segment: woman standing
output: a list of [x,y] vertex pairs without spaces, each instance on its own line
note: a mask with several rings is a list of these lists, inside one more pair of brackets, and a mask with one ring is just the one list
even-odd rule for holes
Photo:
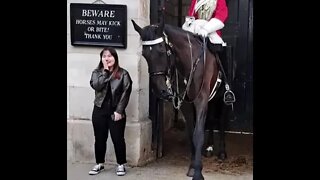
[[107,47],[102,50],[100,54],[100,61],[98,67],[93,70],[90,82],[91,87],[95,90],[95,97],[92,118],[95,140],[95,146],[94,144],[95,152],[96,164],[89,173],[91,175],[95,175],[104,170],[104,166],[108,133],[110,129],[111,138],[114,146],[117,162],[116,175],[122,176],[126,174],[126,171],[124,166],[126,162],[126,146],[124,136],[126,121],[126,116],[125,109],[128,103],[132,89],[132,81],[128,71],[120,67],[118,57],[116,50],[110,47]]

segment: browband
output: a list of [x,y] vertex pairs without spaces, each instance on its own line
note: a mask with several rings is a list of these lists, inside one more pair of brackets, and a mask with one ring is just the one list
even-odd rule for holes
[[142,41],[142,45],[153,45],[163,42],[163,38],[161,37],[159,38],[154,40],[146,41]]

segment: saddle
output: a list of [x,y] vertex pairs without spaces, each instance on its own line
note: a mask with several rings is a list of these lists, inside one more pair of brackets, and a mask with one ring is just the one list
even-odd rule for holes
[[[220,52],[223,52],[226,47],[227,46],[222,46],[222,44],[213,44],[208,37],[206,37],[207,47],[213,54]],[[199,41],[201,41],[202,43],[203,40],[201,36],[198,36]]]
[[224,51],[224,48],[226,47],[222,46],[222,44],[214,44],[210,42],[209,38],[206,39],[207,43],[207,47],[213,54]]

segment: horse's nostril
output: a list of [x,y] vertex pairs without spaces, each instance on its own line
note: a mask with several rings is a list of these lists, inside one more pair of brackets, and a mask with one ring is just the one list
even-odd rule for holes
[[167,91],[163,90],[161,90],[161,96],[165,99],[167,99],[169,97],[169,93]]

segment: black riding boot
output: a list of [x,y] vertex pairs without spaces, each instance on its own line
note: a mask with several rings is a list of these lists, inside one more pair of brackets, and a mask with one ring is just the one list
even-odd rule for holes
[[233,102],[235,102],[235,96],[233,92],[231,90],[230,84],[228,84],[232,82],[232,75],[233,69],[232,64],[233,66],[232,55],[232,47],[230,46],[223,46],[220,44],[212,44],[208,38],[207,45],[207,46],[210,51],[214,54],[219,57],[219,61],[218,62],[220,71],[223,73],[223,78],[226,84],[225,89],[226,90],[224,94],[224,102],[228,105],[232,105]]
[[224,101],[227,105],[232,105],[233,102],[235,102],[235,96],[234,94],[231,90],[230,84],[232,81],[233,66],[232,55],[232,47],[230,46],[221,46],[221,50],[216,52],[216,55],[218,55],[220,62],[217,63],[220,63],[220,69],[223,74],[223,78],[226,84],[225,86]]

